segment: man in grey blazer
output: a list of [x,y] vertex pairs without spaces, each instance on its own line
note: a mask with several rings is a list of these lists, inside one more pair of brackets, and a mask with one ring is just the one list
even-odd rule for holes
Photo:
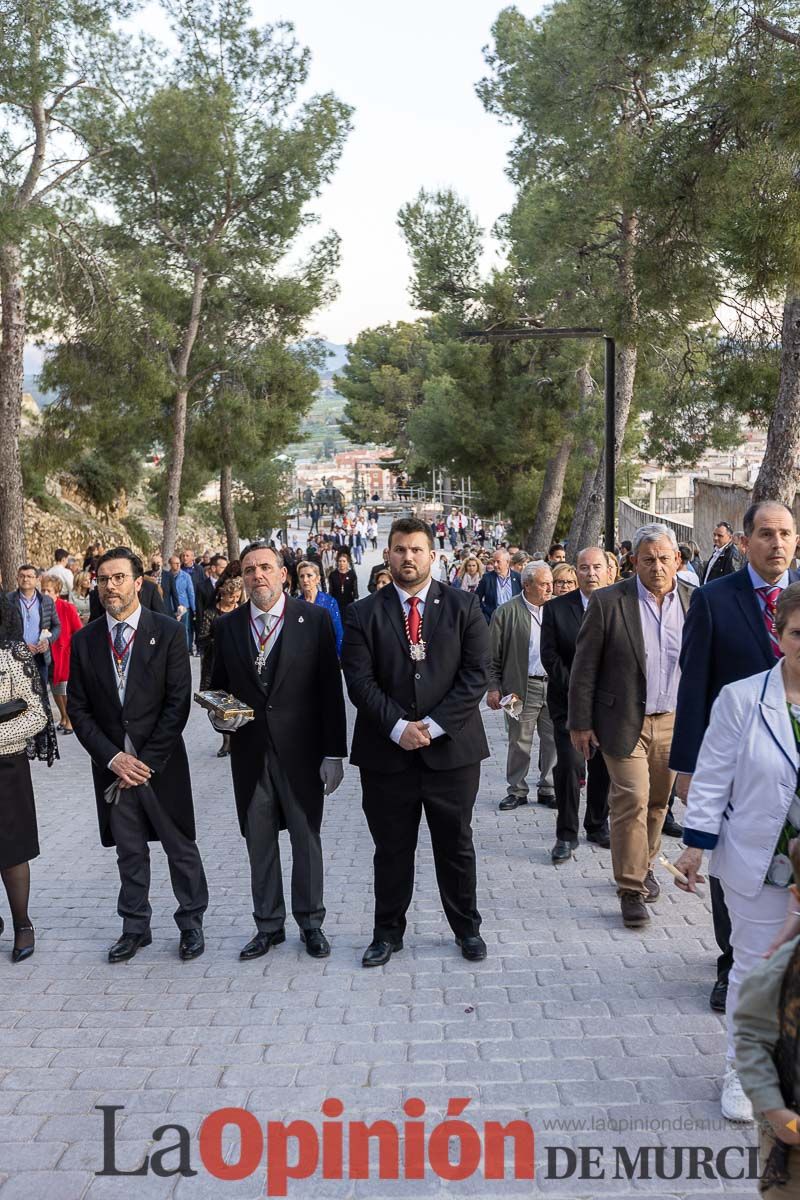
[[528,776],[534,732],[538,732],[540,742],[538,800],[550,807],[555,807],[553,773],[556,757],[553,726],[547,707],[547,676],[541,661],[540,644],[543,605],[552,597],[552,573],[548,564],[535,560],[523,568],[521,594],[496,608],[490,622],[490,660],[487,702],[490,708],[499,710],[501,697],[514,693],[523,701],[523,710],[518,720],[505,715],[508,736],[507,775],[508,794],[499,806],[500,811],[511,810],[528,802]]
[[646,904],[657,901],[660,890],[651,868],[661,846],[661,832],[675,773],[668,768],[680,674],[679,659],[684,620],[693,589],[677,578],[680,557],[674,531],[661,523],[641,527],[634,536],[632,560],[636,574],[592,596],[578,637],[569,688],[568,725],[574,747],[588,760],[598,749],[603,753],[611,781],[609,802],[612,863],[624,925],[641,927],[650,920]]

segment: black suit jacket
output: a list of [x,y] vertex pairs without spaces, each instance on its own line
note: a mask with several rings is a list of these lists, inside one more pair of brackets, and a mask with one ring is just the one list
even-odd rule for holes
[[[488,625],[497,606],[496,572],[487,570],[481,578],[475,593],[479,601],[482,612]],[[511,599],[522,592],[521,574],[511,569]]]
[[[671,769],[687,773],[694,773],[701,743],[710,719],[711,708],[721,689],[727,684],[770,669],[776,662],[768,637],[762,612],[746,566],[740,570],[694,590],[683,632],[680,663],[681,673],[670,761]],[[789,582],[800,580],[800,572],[790,570]]]
[[431,582],[424,611],[422,635],[428,646],[427,659],[418,663],[411,660],[400,597],[392,584],[350,606],[346,613],[342,664],[349,695],[357,710],[351,754],[353,764],[390,775],[408,768],[414,759],[391,740],[390,733],[399,719],[418,720],[430,715],[446,732],[419,752],[425,765],[434,770],[446,770],[477,763],[489,755],[479,704],[487,686],[489,649],[488,630],[475,595]]
[[[191,672],[184,630],[180,624],[166,616],[143,608],[131,652],[124,703],[120,706],[106,620],[92,622],[72,636],[67,709],[78,739],[91,757],[101,841],[106,847],[114,844],[109,824],[109,807],[104,798],[104,789],[116,778],[106,764],[124,748],[125,733],[130,737],[139,757],[153,772],[151,783],[161,804],[188,838],[196,837],[190,773],[182,733],[188,720],[192,696]],[[152,828],[149,840],[158,840]]]
[[742,567],[742,556],[732,540],[726,546],[722,553],[717,557],[706,579],[706,572],[709,568],[710,558],[706,563],[700,580],[701,584],[708,583],[736,572]]
[[[142,607],[161,614],[166,614],[165,605],[157,585],[151,579],[143,578],[139,599]],[[105,611],[101,603],[98,588],[93,588],[89,593],[89,622],[93,621],[100,617],[105,615]]]
[[548,677],[547,694],[547,704],[552,720],[567,724],[569,681],[577,639],[584,616],[584,612],[580,590],[576,590],[552,599],[543,606],[540,645],[540,657]]
[[[647,688],[645,646],[638,595],[638,581],[635,575],[608,587],[599,589],[592,596],[578,635],[569,688],[568,729],[573,730],[595,730],[602,752],[616,758],[626,757],[632,753],[640,736],[645,717]],[[680,578],[677,582],[677,596],[686,614],[693,593],[701,589],[687,585]]]
[[195,584],[195,601],[196,607],[195,616],[198,628],[199,630],[203,615],[206,610],[214,605],[216,589],[214,585],[208,577],[203,572],[201,580]]
[[271,688],[264,690],[255,666],[257,652],[250,628],[250,602],[216,620],[214,636],[215,652],[211,688],[225,690],[253,708],[256,717],[231,735],[231,762],[235,800],[242,834],[244,835],[246,814],[260,776],[270,740],[299,804],[319,805],[323,789],[318,770],[324,757],[345,757],[347,752],[346,722],[343,691],[332,623],[326,610],[287,596],[284,621],[279,637],[280,653]]

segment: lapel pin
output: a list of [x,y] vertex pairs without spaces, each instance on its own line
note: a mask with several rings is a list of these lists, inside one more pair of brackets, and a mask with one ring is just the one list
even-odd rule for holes
[[298,623],[304,623],[304,618],[303,616],[299,616],[298,619]]
[[150,639],[150,645],[153,646],[156,644],[156,640],[154,637]]
[[440,602],[438,598],[437,598],[432,602],[436,605],[438,605]]

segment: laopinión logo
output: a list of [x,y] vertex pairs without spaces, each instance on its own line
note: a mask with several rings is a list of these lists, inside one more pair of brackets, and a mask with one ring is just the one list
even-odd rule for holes
[[[462,1181],[481,1172],[486,1180],[534,1179],[534,1132],[528,1121],[486,1122],[482,1131],[461,1118],[470,1103],[470,1098],[451,1098],[445,1119],[429,1128],[424,1120],[426,1105],[422,1099],[409,1098],[402,1107],[407,1121],[343,1121],[344,1103],[333,1096],[323,1101],[321,1129],[307,1120],[261,1122],[249,1110],[232,1107],[216,1110],[205,1117],[199,1130],[197,1150],[201,1164],[209,1174],[224,1182],[240,1181],[263,1170],[267,1197],[286,1197],[289,1181],[317,1177],[326,1180],[369,1180],[372,1149],[377,1160],[376,1177],[383,1180],[422,1180],[429,1171],[447,1181]],[[182,1124],[165,1124],[153,1130],[152,1138],[160,1147],[145,1156],[138,1168],[121,1171],[116,1164],[116,1120],[124,1105],[99,1105],[103,1120],[103,1168],[97,1176],[196,1176],[190,1133]],[[238,1158],[230,1163],[225,1157],[225,1143],[231,1131],[238,1131]],[[512,1165],[506,1174],[506,1156]]]

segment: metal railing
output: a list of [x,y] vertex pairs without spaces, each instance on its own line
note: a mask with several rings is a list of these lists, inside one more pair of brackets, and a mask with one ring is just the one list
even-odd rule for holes
[[694,533],[692,526],[677,522],[662,513],[656,513],[635,504],[628,498],[620,498],[618,506],[618,535],[620,540],[632,540],[634,534],[637,529],[644,525],[658,522],[665,525],[673,530],[679,542],[687,542],[693,539]]

